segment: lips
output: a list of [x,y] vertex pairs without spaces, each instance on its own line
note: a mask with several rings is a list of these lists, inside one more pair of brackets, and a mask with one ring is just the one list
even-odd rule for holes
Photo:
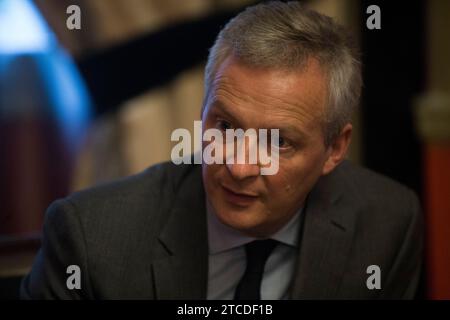
[[222,185],[222,188],[226,201],[238,206],[247,206],[253,203],[258,199],[258,195],[257,195],[253,193],[236,191],[226,186]]

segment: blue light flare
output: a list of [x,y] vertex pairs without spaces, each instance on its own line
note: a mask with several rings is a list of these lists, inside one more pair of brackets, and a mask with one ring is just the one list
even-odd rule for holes
[[35,6],[30,0],[0,0],[0,120],[5,121],[9,119],[27,118],[31,117],[53,119],[56,123],[67,147],[76,153],[84,136],[91,117],[92,102],[84,82],[73,61],[63,48],[59,47],[55,37]]
[[38,11],[29,0],[0,0],[0,53],[6,54],[11,53],[20,53],[41,52],[49,49],[56,43],[55,38],[40,15]]

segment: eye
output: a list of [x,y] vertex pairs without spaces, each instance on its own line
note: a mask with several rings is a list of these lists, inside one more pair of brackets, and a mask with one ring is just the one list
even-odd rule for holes
[[278,145],[279,148],[286,148],[290,146],[289,142],[288,141],[288,140],[283,137],[280,136],[279,138]]
[[232,129],[232,126],[228,121],[224,120],[218,120],[216,124],[216,128],[220,130],[225,132],[228,129]]

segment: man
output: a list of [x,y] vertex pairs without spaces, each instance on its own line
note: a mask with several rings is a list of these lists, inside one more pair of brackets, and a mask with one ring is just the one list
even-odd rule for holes
[[[78,298],[217,299],[334,299],[351,298],[370,299],[413,298],[419,278],[422,250],[422,238],[420,208],[417,198],[412,191],[389,179],[354,165],[344,159],[352,135],[351,114],[358,104],[362,80],[357,54],[344,30],[329,18],[294,3],[271,2],[250,7],[229,22],[221,32],[210,52],[205,74],[205,97],[202,112],[203,130],[216,129],[224,133],[230,129],[279,129],[279,139],[276,143],[278,155],[278,171],[272,175],[260,175],[263,163],[218,163],[197,165],[165,163],[150,168],[141,174],[75,194],[52,204],[47,213],[42,246],[31,272],[23,281],[21,293],[24,298]],[[79,284],[71,277],[78,270]]]

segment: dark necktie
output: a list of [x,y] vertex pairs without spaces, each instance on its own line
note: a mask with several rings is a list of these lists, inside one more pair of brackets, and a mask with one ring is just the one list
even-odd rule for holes
[[253,241],[245,245],[247,264],[245,272],[237,286],[234,299],[237,300],[260,300],[261,298],[260,291],[265,265],[268,258],[279,241],[269,239],[267,240],[259,240]]

